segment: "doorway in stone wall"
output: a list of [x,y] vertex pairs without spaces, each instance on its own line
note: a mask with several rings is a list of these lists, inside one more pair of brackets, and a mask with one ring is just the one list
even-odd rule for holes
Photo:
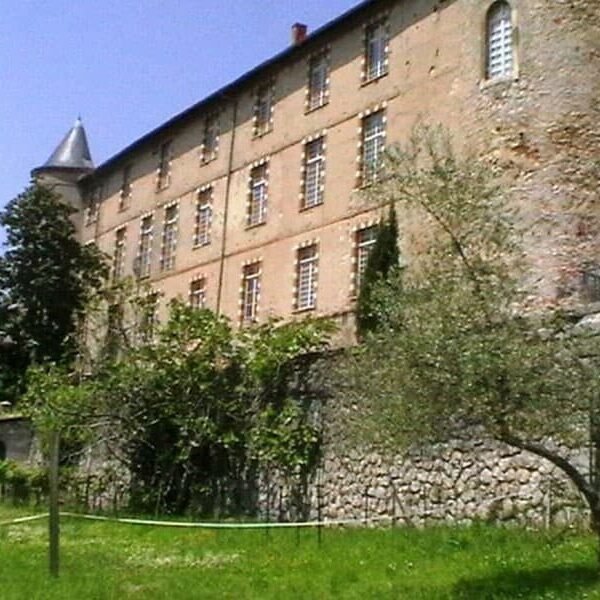
[[0,441],[0,461],[3,460],[5,460],[6,456],[6,447],[5,443],[1,440]]

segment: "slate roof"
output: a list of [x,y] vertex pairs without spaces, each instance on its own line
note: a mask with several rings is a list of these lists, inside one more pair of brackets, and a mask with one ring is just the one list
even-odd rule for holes
[[54,169],[73,169],[91,171],[94,167],[84,127],[80,118],[78,118],[73,126],[41,168],[35,170]]

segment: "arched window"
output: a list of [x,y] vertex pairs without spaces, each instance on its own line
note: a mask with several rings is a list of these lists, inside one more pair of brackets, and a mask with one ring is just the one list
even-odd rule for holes
[[3,441],[0,440],[0,460],[5,460],[6,456],[6,446]]
[[491,79],[513,75],[513,32],[511,10],[510,4],[502,0],[492,4],[487,14],[486,65],[486,78]]

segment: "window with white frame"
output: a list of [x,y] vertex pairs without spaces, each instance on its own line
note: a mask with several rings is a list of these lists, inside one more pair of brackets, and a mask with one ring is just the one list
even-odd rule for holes
[[251,264],[244,266],[243,271],[241,317],[243,323],[251,323],[257,321],[258,308],[260,292],[260,283],[261,265],[259,261]]
[[355,274],[355,289],[357,292],[360,287],[368,261],[370,255],[376,242],[378,231],[378,226],[376,225],[371,226],[360,229],[356,233],[356,251]]
[[140,301],[138,318],[137,323],[137,335],[139,343],[148,343],[152,341],[154,337],[158,323],[159,293],[150,293]]
[[160,266],[162,271],[170,270],[174,268],[175,262],[177,239],[178,211],[178,206],[175,204],[166,207],[164,213],[164,221],[162,241]]
[[304,209],[313,207],[322,203],[324,194],[325,158],[325,141],[323,136],[317,139],[306,143],[304,153],[304,174],[302,202],[302,208]]
[[266,222],[268,194],[268,165],[264,163],[252,169],[250,175],[250,193],[247,220],[247,226],[250,227],[262,224]]
[[513,33],[511,9],[510,5],[506,2],[502,0],[493,4],[490,8],[487,15],[486,78],[491,79],[513,75]]
[[296,295],[296,310],[302,310],[314,309],[316,307],[317,291],[318,261],[318,248],[316,243],[308,246],[298,249],[297,254]]
[[309,63],[308,93],[307,106],[308,110],[313,110],[326,104],[328,100],[329,61],[327,52],[322,52],[310,58]]
[[271,82],[257,89],[254,110],[254,136],[258,137],[267,133],[271,130],[272,122],[273,98],[273,87]]
[[363,185],[371,183],[376,180],[381,167],[383,154],[385,147],[385,114],[383,110],[380,110],[363,118],[362,125],[362,151],[361,172]]
[[137,272],[139,277],[148,277],[151,271],[152,251],[153,225],[153,215],[147,215],[141,219],[140,226],[140,236],[139,240]]
[[197,309],[201,309],[205,307],[206,295],[206,283],[204,278],[194,279],[190,284],[189,295],[189,303],[191,308]]
[[124,272],[126,249],[126,227],[121,227],[115,231],[115,243],[113,257],[113,280],[116,281],[122,277]]
[[88,195],[88,203],[85,212],[85,225],[88,226],[97,222],[99,214],[100,205],[102,198],[102,194],[103,190],[101,185],[97,185],[91,189]]
[[159,162],[157,170],[157,189],[160,190],[168,187],[170,183],[171,171],[172,149],[172,142],[170,141],[162,143],[159,149]]
[[198,192],[196,208],[194,238],[193,240],[194,246],[202,246],[210,244],[211,238],[212,210],[212,188],[206,188]]
[[119,192],[119,210],[121,211],[125,210],[129,207],[131,199],[132,192],[131,179],[131,172],[132,168],[131,165],[128,165],[123,168],[122,175],[121,186]]
[[388,70],[388,48],[387,19],[382,19],[367,26],[365,30],[365,59],[364,81],[367,82],[387,74]]
[[216,158],[217,156],[219,140],[219,117],[217,113],[213,113],[205,119],[202,144],[201,159],[204,164]]

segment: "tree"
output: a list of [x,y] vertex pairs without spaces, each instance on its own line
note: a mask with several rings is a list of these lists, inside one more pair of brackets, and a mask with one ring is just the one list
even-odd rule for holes
[[318,443],[318,433],[310,421],[310,406],[294,393],[292,383],[296,373],[303,373],[325,347],[333,325],[323,320],[307,320],[285,324],[269,322],[259,326],[237,330],[223,317],[174,302],[171,306],[168,321],[149,339],[132,348],[123,348],[120,357],[113,361],[103,360],[96,371],[81,382],[63,370],[40,368],[30,371],[28,391],[23,403],[41,431],[59,427],[68,437],[73,447],[78,440],[88,445],[102,443],[131,473],[131,505],[138,510],[181,513],[189,510],[210,513],[223,508],[238,512],[245,504],[240,486],[244,480],[251,482],[255,465],[274,467],[290,476],[305,473],[314,459]]
[[12,390],[30,362],[54,361],[59,362],[71,360],[76,347],[76,328],[90,294],[101,286],[106,269],[102,256],[94,246],[81,246],[76,239],[74,226],[71,218],[75,210],[63,202],[52,189],[33,183],[25,191],[10,202],[0,214],[0,224],[7,229],[6,253],[0,259],[0,337],[6,350],[2,355],[0,379],[11,382]]
[[373,298],[373,292],[378,282],[388,279],[398,269],[400,255],[398,245],[398,230],[396,213],[393,203],[389,207],[388,219],[379,226],[375,243],[367,261],[367,265],[361,280],[357,306],[357,328],[360,336],[377,327],[377,318]]
[[[397,202],[401,209],[402,237],[412,241],[408,264],[401,281],[398,275],[375,285],[374,307],[379,325],[348,355],[343,371],[349,396],[362,408],[354,425],[359,433],[387,440],[396,447],[451,439],[465,427],[550,461],[572,481],[591,509],[593,528],[600,537],[600,384],[598,373],[600,354],[597,337],[569,325],[568,314],[555,309],[527,310],[522,285],[527,266],[518,242],[523,233],[520,219],[489,164],[475,158],[459,158],[453,151],[447,136],[437,129],[421,128],[406,147],[393,149],[387,158],[386,176],[373,192],[379,198]],[[573,461],[565,447],[580,448],[590,442],[597,458],[589,476]]]

